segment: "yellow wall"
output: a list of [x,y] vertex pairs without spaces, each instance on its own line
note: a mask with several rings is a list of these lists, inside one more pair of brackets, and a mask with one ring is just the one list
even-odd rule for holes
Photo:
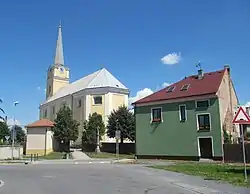
[[[60,89],[63,87],[64,87],[69,84],[69,70],[63,67],[52,67],[52,69],[50,70],[48,70],[48,75],[46,91],[46,98],[47,98],[53,95]],[[64,68],[64,71],[62,72],[61,73],[60,68]],[[51,93],[49,93],[49,86],[51,86]],[[66,80],[61,80],[54,77],[58,77]]]
[[[102,115],[103,117],[105,113],[105,100],[104,95],[94,95],[92,96],[91,97],[91,101],[90,99],[91,106],[90,104],[91,110],[91,114],[95,113],[95,112]],[[96,96],[101,96],[102,98],[102,104],[97,104],[99,105],[94,104],[94,97]]]
[[125,95],[123,94],[113,94],[112,99],[112,108],[115,110],[120,106],[125,104]]

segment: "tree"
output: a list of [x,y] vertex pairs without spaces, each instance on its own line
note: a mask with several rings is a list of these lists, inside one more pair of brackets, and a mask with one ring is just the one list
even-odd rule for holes
[[[26,135],[22,128],[20,126],[16,125],[15,126],[15,135],[16,133],[15,143],[22,145],[24,145],[26,137]],[[12,140],[12,135],[10,139]]]
[[55,120],[55,124],[52,130],[54,134],[53,135],[58,142],[61,143],[66,146],[66,152],[69,152],[70,145],[70,141],[75,141],[78,137],[78,131],[79,123],[75,120],[73,118],[71,109],[69,107],[63,106],[58,112]]
[[115,136],[115,132],[116,130],[120,130],[121,132],[121,143],[123,143],[123,140],[126,139],[133,141],[135,140],[135,118],[133,113],[129,111],[129,109],[125,106],[121,106],[116,110],[112,111],[108,118],[107,133],[107,134],[110,138],[114,138]]
[[[5,112],[0,106],[0,113],[1,113],[5,114]],[[0,120],[1,120],[5,121],[4,116],[3,118],[0,114]],[[1,104],[3,102],[1,98],[0,101]]]
[[89,115],[88,121],[85,121],[83,125],[84,130],[83,131],[82,142],[83,146],[85,144],[92,144],[97,145],[97,129],[99,129],[99,136],[101,141],[102,137],[105,133],[105,125],[102,118],[102,115],[99,114],[95,112],[95,113]]
[[4,122],[0,122],[0,143],[4,143],[5,140],[6,142],[5,136],[10,136],[10,131],[6,123]]

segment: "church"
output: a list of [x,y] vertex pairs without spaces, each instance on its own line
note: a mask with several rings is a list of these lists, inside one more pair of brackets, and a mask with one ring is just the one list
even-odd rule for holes
[[[62,38],[62,26],[59,24],[58,31],[58,36],[54,63],[49,67],[47,72],[46,95],[46,101],[40,105],[40,120],[45,118],[54,121],[54,120],[59,109],[65,105],[71,108],[73,115],[73,119],[74,119],[81,123],[83,121],[88,119],[89,115],[95,112],[102,115],[104,123],[107,125],[108,117],[112,111],[122,105],[128,106],[128,101],[129,89],[126,87],[105,68],[100,69],[74,82],[70,83],[70,69],[64,65],[64,58]],[[113,142],[114,140],[109,138],[105,135],[102,139],[103,142]],[[77,142],[81,141],[82,130],[79,130],[79,137]]]

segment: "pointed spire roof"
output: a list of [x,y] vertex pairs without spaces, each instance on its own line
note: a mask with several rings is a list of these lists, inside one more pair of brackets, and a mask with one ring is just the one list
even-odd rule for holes
[[58,35],[56,49],[55,59],[54,64],[57,65],[64,65],[64,59],[63,50],[62,35],[62,29],[61,20],[60,23],[58,27]]

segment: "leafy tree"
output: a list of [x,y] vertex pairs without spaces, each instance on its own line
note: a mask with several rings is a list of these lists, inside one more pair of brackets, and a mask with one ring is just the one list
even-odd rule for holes
[[232,135],[228,133],[225,127],[225,125],[223,125],[223,131],[224,143],[227,144],[231,144],[232,142]]
[[70,141],[75,141],[78,137],[78,131],[79,123],[75,120],[73,118],[71,109],[69,107],[63,106],[58,112],[55,120],[55,124],[52,130],[54,134],[53,135],[58,142],[61,143],[66,146],[66,151],[69,152],[70,145]]
[[115,136],[115,132],[117,129],[121,131],[121,143],[123,143],[123,140],[127,138],[128,139],[132,141],[136,140],[135,139],[135,118],[133,113],[129,111],[129,109],[125,106],[121,106],[116,110],[115,110],[109,115],[108,120],[107,130],[107,134],[110,138],[114,138]]
[[5,141],[5,136],[10,136],[10,131],[6,123],[4,122],[0,122],[0,143],[5,143],[6,139]]
[[[0,106],[0,113],[1,113],[5,114],[5,112]],[[3,118],[0,114],[0,120],[1,120],[5,121],[4,116]],[[1,98],[0,101],[1,104],[3,102]]]
[[[24,145],[26,137],[26,135],[22,128],[20,126],[16,125],[15,126],[15,130],[16,136],[15,143],[22,145]],[[10,139],[12,140],[12,135]]]
[[96,145],[97,143],[97,128],[99,128],[99,136],[101,141],[102,137],[105,133],[105,125],[102,118],[102,115],[101,115],[97,113],[93,113],[92,115],[90,114],[87,122],[87,120],[86,120],[83,125],[84,131],[83,129],[82,144],[92,144]]

